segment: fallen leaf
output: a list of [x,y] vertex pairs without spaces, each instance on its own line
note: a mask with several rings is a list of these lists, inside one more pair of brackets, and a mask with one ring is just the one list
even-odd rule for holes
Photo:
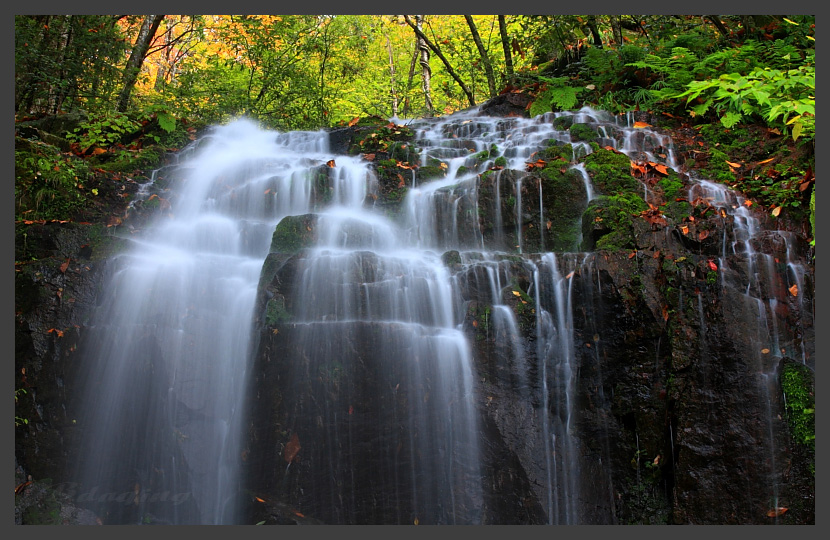
[[553,221],[549,220],[546,222],[546,226],[548,230],[552,227],[552,222]]
[[768,158],[768,159],[758,162],[759,165],[762,164],[768,163],[772,161],[773,161],[774,158]]
[[791,295],[796,296],[798,295],[798,288],[797,284],[794,284],[793,286],[788,289],[791,294]]
[[717,271],[718,269],[717,265],[711,260],[709,260],[708,263],[709,268],[713,271]]
[[296,516],[303,518],[306,517],[301,512],[294,510],[296,511],[293,511]]
[[768,511],[767,514],[768,517],[778,517],[782,515],[789,510],[785,507],[777,507]]
[[266,194],[266,195],[270,193],[271,191],[270,187],[269,189],[265,190],[264,194]]
[[707,230],[700,230],[698,234],[698,240],[701,241],[709,236],[709,231]]
[[331,168],[334,168],[335,166],[335,160],[333,159],[328,161],[327,160],[326,165],[327,165]]
[[301,448],[299,441],[298,436],[296,432],[294,432],[285,447],[284,458],[286,462],[291,463]]
[[259,502],[265,503],[265,500],[262,499],[258,497],[255,497],[255,499]]
[[353,119],[348,122],[348,127],[351,127],[357,124],[359,120],[359,117],[354,117]]
[[628,257],[628,259],[630,259],[636,256],[636,250],[635,252],[631,252]]
[[771,351],[767,348],[765,348],[761,350],[761,353],[763,354],[767,354]]
[[513,290],[515,291],[512,291],[513,295],[517,296],[518,297],[522,296],[521,295],[521,293],[517,291]]
[[686,225],[682,226],[681,225],[681,230],[682,234],[687,235],[689,231],[689,230],[688,226],[684,226]]
[[667,306],[663,306],[662,309],[662,316],[665,322],[666,321],[667,321],[669,316],[668,309],[668,307]]
[[658,172],[664,175],[669,175],[667,167],[661,164],[658,164],[654,166],[654,169]]
[[576,271],[571,271],[566,277],[566,279],[569,279],[573,277],[575,272]]
[[739,168],[742,166],[740,163],[736,163],[730,162],[725,160],[725,161],[728,165],[732,167]]
[[70,263],[70,259],[68,257],[65,262],[60,265],[60,269],[59,267],[61,273],[65,273]]
[[636,121],[635,121],[633,125],[633,128],[643,128],[652,127],[651,125],[644,122]]
[[363,158],[367,160],[368,161],[372,161],[375,159],[376,155],[375,153],[370,153],[372,154],[363,154]]
[[780,206],[775,208],[772,210],[772,214],[775,218],[776,217],[780,214],[781,210],[781,208]]
[[745,200],[743,204],[748,208],[752,206],[753,202],[752,201],[747,199],[748,200]]

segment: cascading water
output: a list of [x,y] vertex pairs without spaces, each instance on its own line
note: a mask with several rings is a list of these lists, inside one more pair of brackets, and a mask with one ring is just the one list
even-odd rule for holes
[[[550,113],[533,119],[485,117],[475,109],[440,119],[412,121],[419,170],[400,182],[408,191],[395,212],[379,204],[379,177],[366,159],[331,153],[325,132],[275,133],[241,120],[215,129],[182,157],[168,195],[172,211],[134,240],[135,246],[119,260],[96,322],[86,393],[80,483],[102,494],[95,509],[112,522],[237,523],[264,512],[277,522],[465,524],[511,522],[513,511],[499,505],[499,498],[513,497],[518,522],[561,524],[617,523],[623,496],[641,501],[647,463],[674,473],[676,456],[691,447],[681,420],[671,418],[665,426],[643,426],[623,405],[608,379],[624,377],[607,360],[629,338],[607,336],[601,322],[610,319],[608,266],[593,253],[583,253],[584,211],[604,196],[581,159],[603,145],[632,159],[677,167],[670,138],[586,107],[574,113]],[[742,203],[729,192],[703,180],[694,180],[688,200],[705,199],[733,224],[716,264],[721,287],[741,288],[743,315],[758,322],[753,344],[806,361],[804,336],[790,336],[778,316],[779,266],[800,292],[809,286],[803,267],[790,255],[791,241],[783,232],[774,237],[781,259],[757,253],[760,231]],[[666,346],[661,335],[641,346],[647,378],[666,382]],[[710,350],[706,299],[699,293],[691,310],[701,329],[701,370],[719,361]],[[773,412],[775,365],[760,351],[757,364],[765,411]],[[775,423],[771,418],[757,438],[769,446],[770,496],[778,500]],[[622,488],[611,467],[622,450],[633,453],[637,486]],[[566,126],[585,124],[597,133],[599,146],[574,139]],[[541,157],[562,162],[541,176],[533,171]],[[522,473],[501,474],[499,460],[506,455]],[[647,203],[657,201],[644,181],[642,195]],[[484,435],[498,432],[503,450]],[[666,447],[654,447],[662,429]],[[806,301],[792,294],[800,313]],[[611,440],[614,428],[629,435]]]

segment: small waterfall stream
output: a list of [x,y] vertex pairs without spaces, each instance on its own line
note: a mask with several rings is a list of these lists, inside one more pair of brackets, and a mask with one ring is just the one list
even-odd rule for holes
[[[595,376],[599,403],[611,402],[603,383],[603,330],[594,326],[602,284],[594,253],[546,251],[552,219],[545,202],[554,196],[526,168],[548,145],[571,144],[575,159],[593,151],[557,125],[563,118],[595,127],[600,142],[632,158],[678,168],[670,139],[650,129],[633,129],[630,121],[586,108],[572,113],[550,113],[533,119],[484,117],[475,109],[439,119],[412,121],[421,168],[440,162],[447,176],[436,179],[413,177],[399,213],[391,216],[374,207],[379,178],[360,156],[333,155],[325,132],[271,133],[244,119],[215,128],[180,156],[167,194],[170,210],[143,233],[130,238],[133,247],[118,259],[96,316],[84,394],[84,447],[79,451],[78,482],[100,494],[94,509],[113,523],[239,523],[246,503],[244,467],[252,448],[247,398],[275,392],[275,418],[260,442],[279,457],[271,488],[285,494],[285,506],[328,523],[482,523],[491,487],[483,466],[482,411],[493,399],[491,381],[481,374],[480,345],[500,353],[494,369],[509,371],[524,443],[512,450],[533,480],[530,486],[546,523],[615,522],[613,478],[605,471],[592,482],[588,448],[601,467],[614,458],[607,438],[596,444],[580,431],[580,378]],[[789,256],[792,241],[785,233],[773,234],[781,259],[756,251],[761,232],[740,198],[721,186],[696,178],[687,199],[705,199],[733,224],[717,264],[721,286],[741,289],[742,315],[757,321],[757,374],[771,413],[777,364],[771,359],[786,355],[805,361],[805,345],[777,321],[780,265],[798,292],[806,288],[804,268]],[[289,252],[275,248],[278,228],[290,223],[313,240]],[[582,208],[600,195],[583,164],[570,163],[562,172],[573,172],[586,199],[573,204]],[[263,345],[281,380],[253,380],[251,360]],[[779,505],[772,417],[768,427],[770,494]],[[707,354],[704,298],[693,298]],[[269,329],[270,346],[248,338],[261,331],[253,322]],[[258,301],[270,278],[285,288]],[[575,313],[591,322],[577,343]],[[598,518],[586,509],[593,495],[604,502]],[[494,203],[492,224],[485,227],[485,205]],[[637,475],[640,479],[640,438],[635,430]],[[674,460],[675,427],[666,426]],[[522,214],[526,206],[538,207],[538,217]],[[481,332],[481,345],[470,342],[470,332]]]

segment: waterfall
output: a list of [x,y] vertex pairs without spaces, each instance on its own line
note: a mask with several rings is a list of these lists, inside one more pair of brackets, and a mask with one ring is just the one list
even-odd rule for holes
[[[617,523],[623,497],[641,504],[649,476],[657,468],[675,475],[675,458],[691,447],[688,422],[667,409],[665,426],[644,426],[616,392],[619,384],[643,384],[636,399],[669,386],[669,370],[690,369],[668,344],[670,329],[648,334],[634,322],[654,310],[664,320],[652,289],[643,306],[625,302],[625,283],[613,281],[607,256],[581,252],[584,209],[606,197],[581,159],[605,145],[628,157],[678,168],[670,137],[590,108],[529,118],[486,118],[475,108],[445,117],[412,121],[410,177],[399,180],[405,195],[384,207],[378,174],[366,156],[334,154],[325,132],[275,133],[244,119],[215,127],[181,154],[162,195],[167,209],[143,231],[127,237],[132,247],[116,259],[90,331],[80,409],[77,479],[93,509],[111,523],[248,523],[255,515],[338,524],[471,524],[509,521],[556,524]],[[750,324],[757,383],[768,420],[754,434],[768,453],[768,496],[779,506],[780,481],[774,387],[778,359],[786,354],[807,364],[805,335],[793,335],[780,314],[791,302],[793,314],[809,311],[808,280],[788,234],[764,232],[741,198],[722,186],[691,177],[688,198],[716,207],[725,221],[722,251],[703,262],[719,269],[710,292],[678,293],[678,320],[695,324],[702,394],[715,377],[714,326],[709,321],[715,286],[730,289],[730,309]],[[617,347],[629,347],[642,338],[630,367],[608,365]],[[567,126],[577,123],[595,130],[598,143],[573,140]],[[616,264],[646,270],[639,248],[627,250]],[[532,170],[542,154],[559,161],[546,178]],[[606,333],[603,323],[617,318],[629,326]],[[680,242],[678,231],[660,233],[661,242]],[[644,184],[646,203],[660,195]],[[509,460],[513,469],[502,474],[499,459]],[[546,153],[569,144],[556,158]],[[560,211],[550,208],[570,196]],[[681,310],[691,301],[691,317]]]

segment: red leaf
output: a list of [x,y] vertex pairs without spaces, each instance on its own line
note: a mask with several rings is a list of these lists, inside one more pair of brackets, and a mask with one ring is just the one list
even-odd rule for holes
[[65,262],[60,265],[60,269],[59,267],[61,273],[65,273],[69,265],[70,261],[70,260],[68,257]]
[[348,122],[348,127],[351,127],[357,124],[359,120],[359,117],[354,117],[353,119]]
[[711,260],[709,260],[708,263],[708,267],[713,271],[717,271],[718,269],[717,265]]
[[301,448],[299,441],[298,436],[296,432],[294,432],[285,447],[284,458],[286,462],[291,463]]
[[363,158],[367,160],[368,161],[372,161],[375,159],[376,155],[377,154],[372,153],[370,154],[363,154]]
[[768,511],[767,514],[768,517],[778,517],[782,515],[789,510],[785,507],[777,507]]
[[667,167],[661,164],[656,164],[653,168],[663,175],[668,175],[668,172]]

